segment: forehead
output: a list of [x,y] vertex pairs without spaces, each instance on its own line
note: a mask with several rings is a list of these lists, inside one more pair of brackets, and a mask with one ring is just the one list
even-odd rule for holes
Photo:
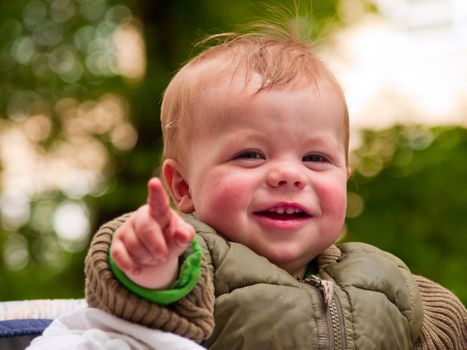
[[298,142],[312,142],[325,139],[327,144],[333,144],[347,154],[348,142],[348,129],[346,104],[340,89],[334,82],[322,79],[312,83],[308,81],[296,81],[286,86],[278,87],[257,91],[262,77],[254,76],[247,81],[239,76],[228,76],[215,80],[200,89],[196,105],[191,114],[190,121],[181,130],[180,138],[183,142],[180,158],[184,161],[189,160],[196,145],[208,143],[213,146],[218,140],[227,138],[231,139],[233,135],[238,135],[238,140],[246,140],[257,137],[273,138],[279,141],[283,137],[290,137]]
[[[262,77],[257,74],[253,74],[247,79],[241,76],[229,76],[221,77],[216,81],[206,86],[202,89],[194,116],[197,124],[206,129],[222,128],[227,123],[231,123],[233,117],[240,122],[245,118],[250,118],[254,116],[255,110],[259,113],[269,113],[271,118],[275,115],[274,110],[277,106],[277,102],[281,104],[281,109],[285,110],[289,107],[291,113],[298,110],[318,111],[307,115],[311,118],[319,116],[327,111],[331,114],[340,114],[344,125],[346,110],[344,99],[339,87],[332,81],[321,79],[314,81],[301,80],[297,79],[284,86],[269,88],[258,91],[264,83]],[[296,105],[299,99],[306,102],[311,109]],[[266,98],[267,95],[280,97],[277,101],[273,98]]]

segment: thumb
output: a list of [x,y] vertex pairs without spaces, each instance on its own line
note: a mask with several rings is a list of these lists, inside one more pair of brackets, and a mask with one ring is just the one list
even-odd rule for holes
[[184,219],[179,218],[178,220],[177,227],[172,236],[171,243],[172,247],[172,251],[173,251],[175,255],[179,256],[184,253],[191,243],[195,237],[195,233],[194,228],[189,224],[182,220]]

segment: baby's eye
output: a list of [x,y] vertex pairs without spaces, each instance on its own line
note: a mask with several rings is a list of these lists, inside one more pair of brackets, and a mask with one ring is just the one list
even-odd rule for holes
[[264,157],[260,152],[252,150],[246,150],[248,151],[244,151],[240,152],[234,156],[234,159],[264,159]]
[[264,154],[259,151],[251,150],[247,150],[239,152],[237,154],[233,156],[233,159],[236,160],[248,160],[246,161],[255,160],[261,160],[265,159]]
[[309,154],[305,156],[304,155],[303,160],[304,162],[323,163],[328,161],[328,160],[325,156],[318,154]]

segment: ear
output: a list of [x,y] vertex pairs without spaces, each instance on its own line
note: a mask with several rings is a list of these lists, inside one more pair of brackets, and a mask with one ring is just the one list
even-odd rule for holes
[[180,211],[184,213],[190,213],[194,211],[194,207],[190,191],[189,186],[182,171],[182,167],[180,165],[176,160],[172,159],[168,159],[164,161],[162,168],[162,172],[172,198],[175,204]]
[[347,180],[349,180],[351,176],[352,172],[351,168],[349,167],[346,168],[347,172]]

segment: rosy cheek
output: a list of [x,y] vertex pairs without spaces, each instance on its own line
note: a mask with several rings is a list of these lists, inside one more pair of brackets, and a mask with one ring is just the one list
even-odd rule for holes
[[209,189],[205,189],[200,201],[197,213],[201,220],[201,216],[208,218],[210,221],[215,220],[217,221],[220,216],[223,219],[232,219],[231,216],[238,214],[238,210],[246,210],[247,202],[245,192],[248,191],[243,182],[234,179],[229,181],[225,179],[221,182],[213,181]]
[[341,224],[345,218],[346,204],[346,188],[345,184],[341,181],[334,181],[336,182],[331,182],[324,185],[319,188],[319,195],[322,209],[324,213],[333,217],[337,224]]
[[213,194],[212,192],[212,197],[207,199],[208,200],[210,209],[216,212],[224,213],[225,211],[230,209],[238,202],[239,194],[235,187],[223,187],[216,190]]

